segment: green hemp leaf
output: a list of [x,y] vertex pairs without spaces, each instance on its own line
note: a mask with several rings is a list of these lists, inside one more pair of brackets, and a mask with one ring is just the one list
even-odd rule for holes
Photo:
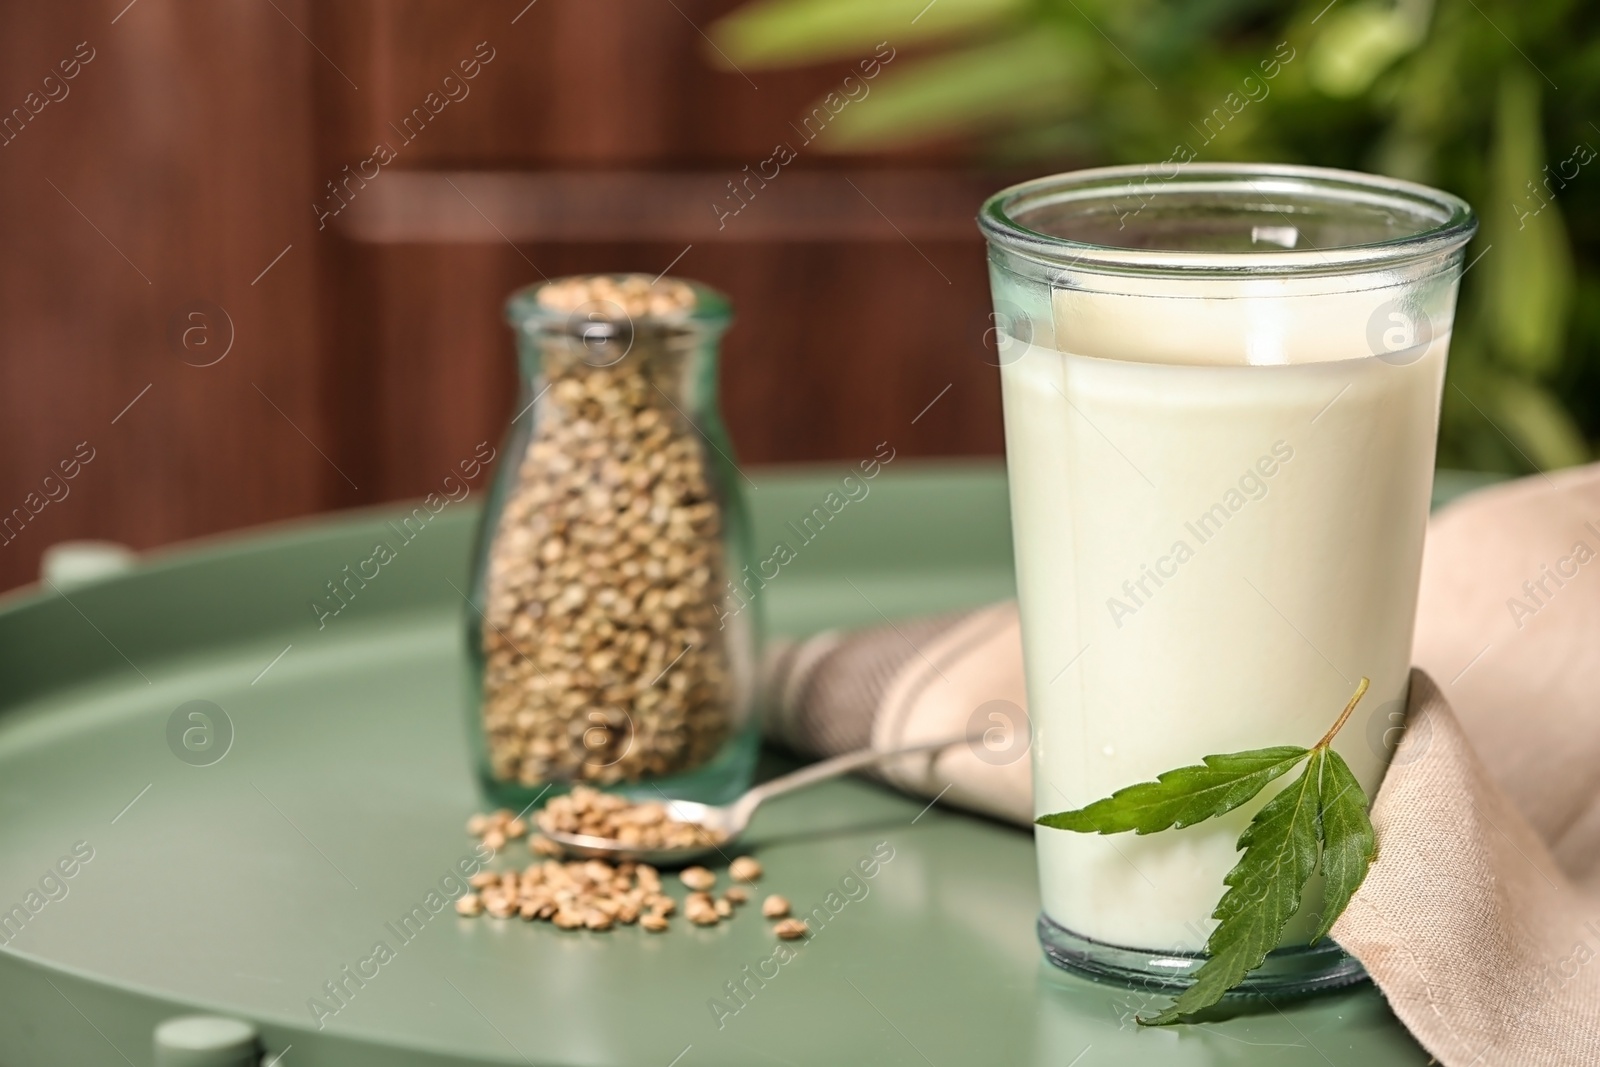
[[1153,1018],[1138,1020],[1146,1026],[1180,1022],[1216,1003],[1264,961],[1301,905],[1304,888],[1320,860],[1326,884],[1323,915],[1312,942],[1326,935],[1366,875],[1376,852],[1376,836],[1367,813],[1367,798],[1345,761],[1329,747],[1371,684],[1364,676],[1341,715],[1323,738],[1310,749],[1286,746],[1204,757],[1202,764],[1164,772],[1154,781],[1129,786],[1083,808],[1039,817],[1038,825],[1081,833],[1148,833],[1189,826],[1232,810],[1258,795],[1267,784],[1304,762],[1304,771],[1263,806],[1237,841],[1243,856],[1223,880],[1228,887],[1211,916],[1219,922],[1205,946],[1209,957],[1176,1001]]
[[1327,749],[1320,788],[1319,803],[1323,845],[1322,864],[1325,881],[1324,915],[1312,939],[1313,944],[1327,934],[1365,877],[1376,852],[1375,832],[1367,813],[1367,799],[1355,777],[1343,759],[1331,749]]

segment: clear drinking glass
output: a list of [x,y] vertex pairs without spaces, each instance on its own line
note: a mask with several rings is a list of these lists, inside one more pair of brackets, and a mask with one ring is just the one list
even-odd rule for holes
[[485,792],[514,811],[575,784],[715,803],[731,800],[749,785],[760,735],[755,704],[758,612],[727,608],[729,590],[753,557],[740,480],[716,402],[718,345],[732,317],[726,297],[698,283],[631,275],[594,275],[548,281],[513,293],[505,309],[516,334],[523,387],[482,523],[466,636],[475,670],[469,715]]
[[[1428,512],[1443,375],[1464,246],[1477,226],[1466,202],[1423,186],[1360,174],[1301,167],[1217,164],[1173,169],[1109,168],[1050,177],[1004,190],[985,203],[979,222],[988,240],[1001,369],[1018,586],[1033,742],[1036,813],[1073,809],[1211,753],[1317,742],[1365,675],[1372,689],[1335,744],[1371,797],[1387,767],[1386,732],[1365,727],[1405,706],[1424,526]],[[1161,987],[1184,986],[1199,966],[1239,835],[1272,790],[1229,815],[1178,831],[1105,837],[1036,829],[1043,907],[1038,929],[1047,955],[1059,965]],[[1283,993],[1358,979],[1362,970],[1329,941],[1307,948],[1322,890],[1316,877],[1282,944],[1244,988]]]

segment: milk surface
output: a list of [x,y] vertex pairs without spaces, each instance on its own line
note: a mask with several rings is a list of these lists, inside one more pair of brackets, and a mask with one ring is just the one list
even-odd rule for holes
[[[1001,371],[1038,814],[1075,808],[1208,755],[1277,745],[1312,746],[1332,724],[1363,675],[1373,686],[1335,743],[1371,798],[1386,766],[1385,733],[1404,704],[1448,333],[1443,329],[1396,356],[1372,356],[1372,324],[1385,325],[1398,290],[1379,277],[1337,280],[1332,294],[1292,282],[1246,281],[1209,284],[1199,296],[1164,296],[1161,284],[1127,283],[1116,293],[1043,289],[996,272],[996,299],[1032,323],[1006,346]],[[1099,836],[1036,828],[1044,912],[1056,922],[1094,940],[1139,949],[1197,951],[1203,948],[1241,830],[1287,777],[1227,817],[1149,836]],[[1318,919],[1321,879],[1315,879],[1284,943],[1303,943]]]

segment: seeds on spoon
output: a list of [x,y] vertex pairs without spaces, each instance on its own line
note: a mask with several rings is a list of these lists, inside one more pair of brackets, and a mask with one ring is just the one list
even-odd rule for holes
[[[538,827],[546,833],[578,834],[610,840],[629,848],[644,850],[689,848],[722,844],[727,834],[700,824],[674,819],[668,813],[666,805],[654,801],[635,802],[579,784],[569,794],[552,799],[537,816]],[[538,852],[541,847],[534,843],[530,845]]]
[[560,845],[541,834],[534,834],[529,836],[529,848],[532,853],[549,858],[560,858],[566,854]]

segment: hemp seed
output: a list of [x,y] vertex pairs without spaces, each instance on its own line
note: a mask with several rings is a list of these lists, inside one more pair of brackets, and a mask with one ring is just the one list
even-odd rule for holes
[[642,917],[639,921],[639,925],[648,932],[659,933],[667,931],[671,925],[666,917],[656,913],[652,913]]
[[802,920],[791,918],[786,918],[775,924],[773,930],[777,937],[784,940],[794,940],[807,935],[809,931],[808,925]]
[[729,877],[738,882],[753,882],[761,877],[763,873],[763,868],[760,862],[751,856],[740,856],[732,861],[728,869]]
[[723,898],[732,904],[739,905],[745,904],[749,899],[749,895],[746,889],[740,886],[735,885],[727,889],[724,893]]
[[690,889],[703,892],[711,890],[716,885],[716,875],[708,869],[700,866],[690,866],[679,873],[680,882]]
[[565,853],[561,846],[543,835],[536,834],[529,837],[529,849],[533,854],[551,858],[561,858]]
[[684,283],[671,279],[652,282],[642,275],[634,275],[617,278],[605,275],[563,279],[540,289],[538,298],[541,305],[556,311],[575,312],[592,303],[612,304],[629,317],[652,315],[659,317],[681,316],[693,308],[696,302],[694,290]]
[[782,919],[790,914],[791,906],[787,898],[780,895],[768,895],[762,903],[762,913],[764,917],[771,919]]
[[456,899],[454,906],[457,913],[463,916],[472,917],[480,915],[484,909],[481,897],[475,893],[467,893]]

